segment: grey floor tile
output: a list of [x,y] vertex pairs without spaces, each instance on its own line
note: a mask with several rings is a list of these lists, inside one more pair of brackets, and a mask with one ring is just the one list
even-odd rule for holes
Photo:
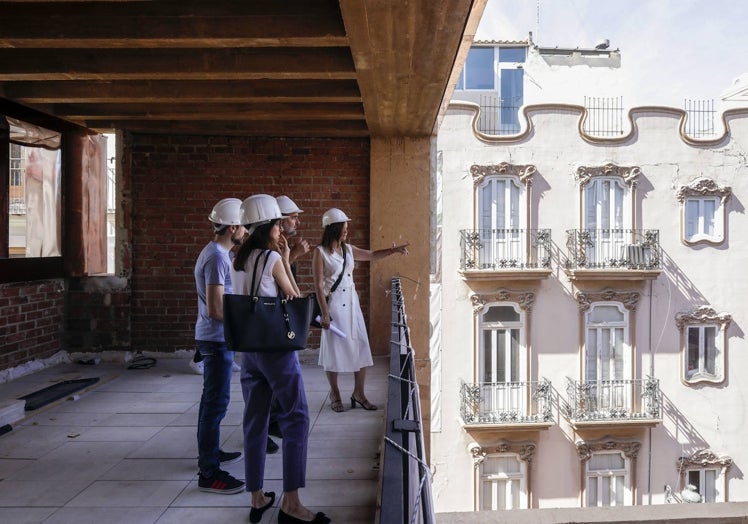
[[31,459],[0,459],[0,481],[13,476],[18,471],[26,467],[35,463],[35,460]]
[[180,481],[159,481],[137,480],[135,481],[98,481],[94,482],[66,504],[66,507],[84,507],[88,508],[97,507],[126,507],[136,505],[140,507],[158,507],[167,508],[187,486],[190,482]]
[[197,458],[185,459],[132,459],[128,458],[121,461],[98,478],[102,480],[121,480],[126,481],[149,480],[176,480],[187,481],[196,479],[197,469]]
[[43,508],[23,507],[1,508],[0,506],[0,522],[19,524],[36,524],[42,522],[54,512],[55,512],[57,508]]
[[100,426],[119,426],[121,427],[152,426],[164,427],[170,425],[174,420],[183,415],[172,413],[116,413],[106,417],[97,423],[91,425]]
[[119,508],[108,507],[104,508],[98,507],[64,507],[58,510],[43,523],[46,524],[149,524],[157,521],[166,511],[167,507],[135,507],[131,506]]
[[136,449],[139,443],[121,442],[70,442],[63,445],[15,473],[11,477],[14,481],[18,480],[33,481],[71,481],[92,482],[108,471]]
[[72,480],[63,482],[55,480],[33,480],[29,481],[17,480],[10,482],[2,481],[2,489],[0,489],[0,507],[61,507],[91,484],[87,481]]
[[[248,522],[249,506],[245,507],[199,507],[179,508],[171,507],[157,520],[157,524],[203,524],[207,523],[216,524],[224,524],[243,523]],[[262,523],[271,522],[275,522],[275,520],[269,520],[271,511],[267,511],[264,516]]]
[[[0,522],[15,522],[138,524],[246,522],[251,502],[248,492],[228,496],[204,493],[197,490],[197,460],[196,425],[203,378],[191,372],[187,359],[159,358],[155,368],[129,371],[122,363],[85,367],[73,364],[61,365],[33,374],[14,384],[0,384],[0,398],[10,398],[10,391],[34,391],[60,380],[100,376],[100,384],[73,401],[63,400],[41,409],[15,424],[14,430],[0,437]],[[299,491],[303,502],[315,511],[324,511],[338,523],[355,524],[374,521],[378,476],[377,463],[384,425],[384,411],[351,410],[348,398],[353,387],[353,374],[341,374],[339,382],[346,410],[338,415],[329,409],[329,386],[324,372],[316,363],[318,351],[301,352],[311,422],[306,487]],[[222,449],[243,451],[243,402],[239,373],[232,374],[231,403],[221,429]],[[264,490],[278,492],[278,502],[265,515],[262,522],[276,522],[282,487],[282,452],[267,457]],[[375,359],[375,367],[368,372],[367,395],[371,401],[383,406],[387,384],[386,359]],[[244,461],[223,467],[236,478],[245,479]]]
[[131,454],[129,458],[190,458],[197,456],[196,427],[194,424],[190,426],[170,427],[164,428],[156,435],[147,442],[140,446],[136,451]]

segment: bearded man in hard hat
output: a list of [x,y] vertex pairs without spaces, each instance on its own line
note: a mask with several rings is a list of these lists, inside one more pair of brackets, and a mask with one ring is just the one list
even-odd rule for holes
[[213,239],[202,250],[195,265],[194,274],[198,298],[198,313],[195,329],[195,336],[197,347],[203,359],[203,390],[199,408],[197,435],[199,456],[198,461],[199,472],[198,487],[200,491],[223,494],[234,494],[243,491],[245,484],[220,468],[221,464],[234,463],[242,458],[242,452],[225,452],[220,449],[220,424],[226,413],[230,399],[230,390],[234,353],[227,348],[224,336],[223,317],[223,294],[233,293],[230,270],[233,257],[231,251],[234,246],[240,245],[248,230],[241,224],[240,199],[227,197],[216,204],[208,217],[213,226]]
[[[283,231],[280,243],[287,242],[291,251],[289,259],[294,278],[297,278],[297,270],[295,261],[301,256],[309,252],[310,249],[309,244],[303,237],[298,236],[298,228],[301,223],[299,214],[303,212],[292,199],[285,195],[275,197],[279,207],[285,218],[282,220]],[[290,239],[295,236],[294,240]]]

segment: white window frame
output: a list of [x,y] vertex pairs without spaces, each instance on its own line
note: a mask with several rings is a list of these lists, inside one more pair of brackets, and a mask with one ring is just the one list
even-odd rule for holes
[[[718,197],[711,196],[699,197],[692,196],[685,199],[683,206],[683,241],[688,244],[696,244],[702,241],[717,244],[724,242],[724,210]],[[690,217],[688,215],[688,210],[695,203],[698,208],[695,218],[694,233],[689,232]],[[707,202],[711,202],[714,206],[714,210],[712,216],[708,217],[704,208]],[[709,219],[712,223],[713,233],[709,233],[705,230]]]
[[[604,506],[618,506],[615,479],[623,476],[622,489],[624,490],[622,496],[622,505],[632,505],[632,492],[630,483],[631,473],[631,462],[627,456],[620,451],[613,451],[597,451],[592,453],[585,466],[585,507],[603,507],[603,498],[601,495],[603,489],[604,481],[609,479],[609,496],[610,504]],[[624,469],[608,470],[590,470],[590,464],[593,458],[602,455],[618,455],[623,459],[624,465]],[[590,501],[592,494],[589,488],[590,484],[593,480],[596,481],[596,489],[595,493],[597,501]]]
[[[486,263],[497,264],[502,260],[517,260],[521,263],[527,262],[526,235],[526,187],[517,175],[492,175],[484,178],[481,183],[477,185],[476,204],[477,223],[481,234],[482,249],[481,260]],[[484,202],[488,192],[490,210],[484,209]],[[490,216],[489,220],[490,224],[486,224],[484,218],[487,212]],[[499,187],[503,184],[503,194],[499,194]],[[499,216],[499,209],[503,209],[503,215]],[[492,230],[505,230],[494,234]]]
[[630,244],[631,237],[626,230],[632,229],[631,204],[631,192],[628,186],[620,176],[599,176],[590,180],[582,191],[582,222],[584,230],[594,231],[592,238],[593,244],[587,247],[586,254],[589,261],[594,264],[618,259],[625,255],[626,245]]
[[[676,324],[681,333],[681,379],[684,384],[691,385],[700,383],[719,384],[725,380],[726,374],[726,360],[727,338],[726,331],[731,321],[731,315],[724,313],[719,314],[708,306],[702,306],[689,313],[677,313],[676,318]],[[704,355],[707,349],[704,342],[706,338],[705,334],[707,329],[714,329],[714,374],[706,371],[707,366],[704,361]],[[699,366],[695,369],[690,369],[690,335],[693,331],[699,334],[698,356]]]
[[[731,467],[733,460],[731,457],[718,454],[709,449],[701,449],[688,456],[682,456],[676,462],[680,479],[681,488],[685,489],[688,484],[693,484],[690,474],[698,471],[699,477],[699,485],[697,490],[703,498],[703,502],[728,502],[727,497],[727,473]],[[714,485],[714,492],[709,494],[704,493],[705,477],[707,472],[715,472]]]
[[[723,351],[720,342],[720,336],[721,330],[719,325],[713,324],[693,324],[685,327],[685,332],[686,345],[684,353],[685,360],[684,364],[685,374],[685,380],[691,382],[697,382],[702,380],[712,382],[721,380],[722,373]],[[690,368],[692,350],[690,342],[692,333],[698,335],[698,347],[694,349],[699,354],[695,357],[698,363],[694,370]],[[712,338],[714,345],[711,349],[707,347],[707,331],[713,331],[713,336]],[[711,358],[712,362],[707,362],[707,352],[711,351]],[[708,370],[710,364],[714,371],[711,374]]]
[[[478,319],[479,342],[478,347],[478,375],[482,390],[482,411],[491,412],[497,411],[517,412],[526,416],[529,412],[527,393],[527,375],[526,322],[525,312],[516,302],[487,302],[483,307]],[[505,307],[512,308],[519,318],[517,322],[490,322],[483,320],[492,307]],[[499,380],[498,373],[498,346],[486,347],[485,339],[487,331],[491,333],[493,342],[497,342],[499,336],[505,337],[504,380]],[[512,331],[518,331],[517,363],[513,362],[511,349]],[[492,380],[486,381],[487,370],[485,369],[486,351],[490,351],[493,368],[490,372]],[[516,366],[518,376],[512,381],[512,369]],[[494,387],[490,384],[500,384]],[[496,333],[503,330],[503,334]]]
[[[632,378],[631,361],[631,349],[629,341],[630,319],[629,311],[621,302],[613,301],[598,301],[592,303],[585,313],[584,370],[583,382],[590,381],[588,365],[588,357],[591,343],[589,333],[592,328],[597,334],[595,341],[596,345],[595,350],[596,367],[595,380],[628,380]],[[621,347],[623,367],[619,377],[609,375],[607,379],[601,379],[601,372],[606,363],[602,361],[601,345],[605,342],[599,335],[605,332],[612,334],[612,330],[622,329]],[[608,322],[594,323],[589,320],[597,307],[615,307],[621,314],[623,319],[618,322]],[[615,374],[615,355],[612,360],[608,360],[607,365],[612,366],[611,371]]]
[[[620,176],[600,176],[590,179],[582,191],[583,199],[583,218],[584,229],[603,229],[614,230],[631,228],[631,205],[630,201],[631,193],[628,186]],[[590,207],[594,203],[595,213],[594,224],[590,224]],[[605,217],[609,221],[606,228],[601,222]],[[620,203],[616,197],[617,190],[621,193]],[[595,196],[594,200],[588,197],[594,190]],[[606,191],[604,187],[606,183],[610,184]],[[607,203],[607,209],[603,206]]]
[[[483,91],[488,92],[493,92],[498,91],[499,77],[497,73],[498,53],[498,48],[494,46],[472,46],[467,56],[461,72],[460,73],[460,79],[458,82],[456,90],[458,91],[477,92]],[[484,49],[491,49],[493,52],[492,66],[493,80],[493,88],[471,88],[467,87],[466,76],[468,65],[468,59],[470,51],[477,48]],[[462,87],[460,90],[459,85],[461,81]]]
[[[697,492],[702,496],[702,502],[708,503],[713,502],[725,502],[725,481],[722,468],[710,467],[703,468],[690,468],[685,471],[685,476],[686,484],[692,484],[697,488]],[[707,473],[714,473],[713,485],[711,493],[706,493],[706,477]],[[691,474],[697,473],[700,479],[695,483],[692,481]]]
[[[497,511],[528,508],[527,471],[527,464],[517,453],[495,453],[487,454],[478,467],[478,510]],[[485,472],[487,462],[492,458],[512,458],[516,460],[519,467],[519,472]],[[485,484],[490,484],[492,496],[490,503],[483,498]],[[512,492],[512,486],[517,486],[517,499],[515,508]],[[500,507],[500,495],[499,490],[504,490],[504,507]],[[511,500],[512,504],[508,508],[506,503]]]
[[[687,185],[680,187],[676,195],[681,204],[681,240],[686,245],[706,244],[717,245],[724,243],[726,234],[726,221],[727,217],[726,204],[731,197],[732,191],[730,187],[718,185],[714,180],[702,177],[692,181]],[[708,218],[704,208],[705,202],[712,202],[714,206],[714,213],[711,218],[713,227],[713,233],[705,231]],[[688,215],[688,211],[694,203],[698,207],[694,225],[690,224],[692,220]]]
[[[491,350],[494,367],[492,375],[496,376],[496,365],[497,347],[485,348],[485,331],[494,332],[500,330],[505,330],[505,335],[507,342],[511,342],[511,330],[517,330],[519,334],[518,361],[518,376],[516,381],[525,381],[527,362],[525,335],[525,312],[515,302],[491,302],[484,305],[479,318],[479,330],[480,334],[479,349],[479,363],[478,370],[480,382],[484,382],[486,371],[484,366],[485,360],[485,354],[487,350]],[[519,320],[515,322],[491,322],[483,320],[492,307],[506,307],[511,308],[519,315]],[[505,357],[505,369],[507,375],[511,376],[511,356],[510,345],[506,345],[507,351]],[[504,381],[495,380],[492,382],[513,382],[505,379]]]

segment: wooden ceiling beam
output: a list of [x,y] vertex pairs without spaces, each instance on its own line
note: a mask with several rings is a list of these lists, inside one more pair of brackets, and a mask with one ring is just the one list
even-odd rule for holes
[[319,121],[252,121],[218,122],[205,121],[197,122],[162,120],[158,121],[150,120],[127,120],[123,121],[112,120],[93,122],[87,127],[102,132],[114,129],[126,129],[136,133],[159,134],[180,134],[260,136],[297,137],[368,137],[369,133],[365,121],[355,120],[335,122]]
[[275,48],[187,50],[181,49],[142,49],[138,50],[120,49],[99,50],[77,49],[54,49],[40,54],[38,50],[24,49],[0,49],[0,81],[36,80],[166,80],[295,79],[356,79],[356,74],[349,49],[345,47],[335,48]]
[[208,48],[243,47],[338,47],[347,45],[347,39],[341,19],[335,20],[326,15],[304,14],[205,17],[197,18],[178,16],[150,16],[141,14],[125,16],[61,16],[57,15],[34,17],[15,12],[4,12],[0,26],[0,48],[52,48],[179,48],[202,47]]
[[39,18],[46,16],[85,17],[93,18],[110,17],[127,17],[135,14],[150,17],[196,18],[213,17],[264,16],[275,16],[280,17],[296,14],[308,16],[323,16],[340,19],[338,0],[284,0],[280,3],[276,0],[160,0],[156,1],[146,0],[0,0],[0,7],[4,12]]
[[8,82],[0,83],[0,95],[22,103],[35,104],[74,103],[152,103],[174,102],[185,103],[202,103],[213,101],[228,103],[249,102],[279,103],[286,102],[361,102],[361,97],[356,80],[272,80],[265,79],[242,81],[213,81],[209,80],[193,81],[166,80],[162,81],[130,81],[108,82],[90,81]]
[[234,0],[162,0],[157,2],[129,1],[1,1],[0,48],[128,48],[171,47],[346,46],[347,40],[338,4],[335,0],[255,0],[238,2]]
[[314,103],[310,104],[299,103],[265,104],[221,104],[213,102],[204,104],[162,104],[154,105],[126,104],[56,104],[51,106],[41,105],[34,106],[37,110],[48,113],[53,113],[65,119],[76,121],[83,120],[87,121],[112,119],[117,120],[142,120],[146,119],[165,120],[213,120],[218,121],[235,120],[239,121],[256,119],[269,121],[284,120],[316,120],[320,119],[339,120],[364,120],[363,106],[359,103],[329,104]]

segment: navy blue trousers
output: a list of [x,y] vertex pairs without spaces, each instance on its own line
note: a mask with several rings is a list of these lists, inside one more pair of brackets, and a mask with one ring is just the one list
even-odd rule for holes
[[309,416],[300,364],[296,352],[279,352],[275,353],[243,353],[242,358],[241,383],[245,404],[243,422],[245,457],[245,470],[247,491],[260,491],[263,486],[269,418],[272,399],[278,404],[278,410],[274,414],[282,433],[283,487],[284,492],[294,491],[305,486]]

